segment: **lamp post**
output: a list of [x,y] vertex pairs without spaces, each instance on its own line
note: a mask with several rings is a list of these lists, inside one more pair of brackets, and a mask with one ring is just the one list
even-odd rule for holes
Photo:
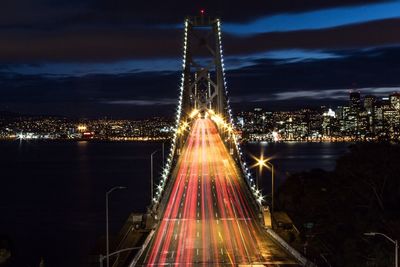
[[154,183],[153,168],[153,159],[154,153],[155,155],[158,151],[159,153],[159,150],[154,150],[156,151],[152,152],[150,157],[151,159],[151,204],[153,201],[153,195]]
[[121,189],[126,189],[126,187],[122,186],[116,186],[110,189],[110,190],[106,192],[106,253],[107,263],[107,267],[109,267],[109,214],[108,209],[109,203],[108,205],[109,194],[113,192],[114,190]]
[[395,245],[395,267],[398,267],[398,241],[393,239],[382,233],[374,232],[370,232],[368,233],[364,233],[364,235],[369,236],[374,236],[379,235],[384,237]]
[[268,158],[266,159],[263,158],[263,154],[260,158],[256,158],[257,164],[256,162],[255,166],[259,166],[259,170],[256,183],[257,183],[257,187],[258,189],[259,177],[261,174],[263,166],[264,167],[271,169],[271,192],[272,190],[271,197],[272,198],[271,205],[271,212],[275,211],[274,210],[274,193],[275,189],[274,188],[275,180],[274,169],[274,165],[270,162]]

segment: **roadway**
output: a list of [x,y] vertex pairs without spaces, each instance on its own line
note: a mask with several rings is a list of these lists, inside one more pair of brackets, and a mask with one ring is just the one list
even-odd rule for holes
[[290,255],[268,236],[260,224],[249,197],[246,186],[237,169],[236,164],[226,148],[213,122],[209,119],[195,119],[188,140],[181,154],[177,172],[165,207],[163,216],[149,245],[143,254],[139,264],[149,266],[162,266],[169,265],[184,266],[188,265],[231,266],[254,264],[271,266],[280,265],[297,265]]

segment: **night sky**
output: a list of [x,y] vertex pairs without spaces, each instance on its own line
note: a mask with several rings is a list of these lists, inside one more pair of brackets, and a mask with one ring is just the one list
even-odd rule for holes
[[7,0],[1,2],[0,15],[0,111],[9,111],[27,114],[45,114],[81,117],[135,118],[148,116],[173,114],[178,94],[182,57],[183,19],[188,15],[196,15],[202,7],[208,15],[221,17],[222,23],[224,54],[228,86],[234,111],[256,107],[272,110],[335,105],[347,100],[349,89],[357,89],[363,94],[385,95],[400,90],[400,1],[332,0],[317,1],[269,0],[170,1],[102,0]]

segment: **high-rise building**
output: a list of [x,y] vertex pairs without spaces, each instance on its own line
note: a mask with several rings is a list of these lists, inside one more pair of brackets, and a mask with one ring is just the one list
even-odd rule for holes
[[377,100],[375,95],[366,95],[364,99],[364,109],[366,113],[367,125],[368,132],[372,134],[375,133],[375,108]]
[[384,127],[386,135],[389,135],[389,138],[393,138],[394,136],[398,136],[399,130],[399,122],[400,124],[399,118],[399,114],[397,110],[393,109],[388,109],[383,111]]
[[343,106],[338,106],[335,111],[336,117],[340,120],[344,119],[343,118],[343,114],[344,116],[343,111]]
[[322,131],[324,136],[332,136],[334,132],[334,125],[336,121],[336,116],[335,112],[331,109],[329,107],[329,110],[323,113]]
[[382,107],[384,110],[388,110],[392,108],[391,107],[390,98],[388,97],[382,97],[381,102]]
[[374,133],[378,135],[383,131],[383,116],[384,106],[381,100],[379,101],[377,101],[374,108],[374,123],[375,131]]
[[347,125],[346,127],[350,135],[354,136],[358,136],[359,134],[359,115],[362,109],[360,92],[356,91],[351,91],[349,97],[350,95],[349,104],[349,112],[347,118],[346,116]]
[[400,111],[400,93],[398,92],[394,93],[389,96],[389,99],[391,107],[392,108],[398,111]]
[[351,91],[350,94],[350,112],[352,112],[355,116],[359,111],[360,113],[361,107],[361,99],[360,92],[356,91]]
[[374,107],[376,103],[376,96],[371,95],[367,95],[366,97],[365,95],[364,102],[364,109],[368,112],[366,113],[372,114],[374,110]]
[[372,128],[370,124],[370,115],[364,110],[359,113],[358,120],[357,136],[363,139],[368,136],[371,136],[372,134]]

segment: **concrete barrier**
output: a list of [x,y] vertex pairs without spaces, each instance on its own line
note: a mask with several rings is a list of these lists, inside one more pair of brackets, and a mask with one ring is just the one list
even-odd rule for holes
[[148,245],[155,232],[154,228],[147,237],[145,241],[142,246],[142,247],[135,256],[132,262],[129,266],[129,267],[133,267],[136,266],[137,263],[144,251]]
[[298,261],[304,266],[311,267],[317,267],[314,263],[308,260],[296,250],[293,248],[283,239],[270,228],[265,228],[268,234],[278,243],[284,248]]

